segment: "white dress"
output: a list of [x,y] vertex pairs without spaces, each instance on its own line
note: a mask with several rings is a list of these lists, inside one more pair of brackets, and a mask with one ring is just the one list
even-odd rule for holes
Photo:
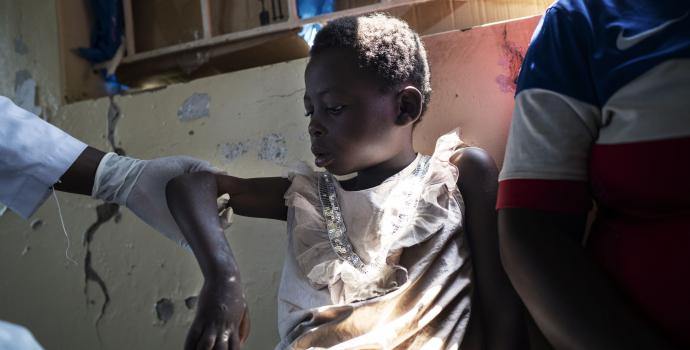
[[409,166],[376,187],[358,191],[345,191],[330,174],[315,172],[305,166],[303,170],[292,171],[288,176],[292,184],[285,194],[288,211],[288,250],[278,295],[278,324],[281,342],[275,349],[452,349],[461,343],[470,313],[471,266],[462,228],[463,202],[457,187],[458,169],[447,160],[460,140],[453,133],[440,137],[433,156],[419,155]]

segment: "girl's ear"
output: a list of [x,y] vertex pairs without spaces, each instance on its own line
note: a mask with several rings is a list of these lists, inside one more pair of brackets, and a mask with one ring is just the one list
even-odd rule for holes
[[422,103],[423,97],[421,92],[415,86],[408,85],[401,90],[398,94],[399,115],[396,119],[396,123],[401,126],[405,125],[412,124],[420,118],[422,110]]

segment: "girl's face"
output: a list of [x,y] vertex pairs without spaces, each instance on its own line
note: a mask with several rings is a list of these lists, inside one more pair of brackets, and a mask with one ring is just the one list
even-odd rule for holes
[[318,167],[324,167],[333,174],[342,175],[360,171],[374,166],[392,158],[399,153],[406,142],[410,143],[409,130],[396,123],[396,119],[399,114],[398,92],[391,89],[385,89],[379,80],[363,71],[357,65],[356,56],[350,51],[343,49],[329,49],[312,58],[305,71],[305,92],[304,101],[306,113],[310,118],[308,130],[311,138],[311,149],[316,158],[315,162]]

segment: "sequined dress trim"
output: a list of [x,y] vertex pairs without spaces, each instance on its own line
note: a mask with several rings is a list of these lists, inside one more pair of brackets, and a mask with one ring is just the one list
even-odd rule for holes
[[[336,181],[332,174],[325,172],[318,176],[318,180],[317,184],[319,197],[327,231],[331,247],[340,259],[349,263],[359,271],[363,273],[373,270],[378,270],[386,261],[373,261],[369,264],[365,264],[359,256],[354,250],[352,245],[347,236],[347,229],[343,219],[341,207],[339,203],[335,182]],[[420,194],[418,190],[422,188],[422,182],[429,168],[431,156],[421,156],[416,166],[411,175],[413,179],[413,184],[406,189],[404,208],[398,216],[398,223],[393,225],[391,236],[396,235],[400,229],[407,226],[416,210],[419,200]]]

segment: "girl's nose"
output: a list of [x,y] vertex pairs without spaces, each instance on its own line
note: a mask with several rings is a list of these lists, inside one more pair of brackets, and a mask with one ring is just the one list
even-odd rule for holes
[[308,131],[311,137],[319,137],[323,136],[326,132],[324,128],[317,122],[316,122],[313,117],[310,122],[308,127]]

